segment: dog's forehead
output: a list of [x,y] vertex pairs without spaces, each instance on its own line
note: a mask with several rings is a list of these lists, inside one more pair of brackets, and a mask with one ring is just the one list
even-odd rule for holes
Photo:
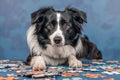
[[55,20],[59,17],[57,15],[59,14],[60,15],[60,19],[62,19],[66,20],[71,18],[71,15],[68,14],[62,11],[56,11],[52,13],[47,17],[51,20]]
[[61,20],[64,20],[68,22],[71,20],[72,17],[73,16],[65,12],[61,12],[60,14],[61,16]]
[[46,15],[48,19],[48,22],[56,21],[57,19],[57,12],[54,12],[48,15]]
[[68,21],[73,17],[71,15],[64,13],[62,13],[61,18],[67,21]]
[[53,12],[49,15],[48,15],[51,19],[52,17],[55,18],[57,17],[57,14],[60,14],[61,17],[66,17],[67,18],[72,16],[62,11],[56,11],[54,12]]
[[57,17],[56,14],[56,12],[52,12],[51,14],[47,15],[49,19],[53,19]]

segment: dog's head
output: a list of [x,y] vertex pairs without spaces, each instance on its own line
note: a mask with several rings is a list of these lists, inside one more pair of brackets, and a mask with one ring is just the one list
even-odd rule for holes
[[63,11],[57,11],[52,8],[52,7],[48,7],[46,8],[42,8],[37,11],[33,13],[32,12],[31,19],[32,19],[31,23],[34,24],[35,24],[36,30],[35,28],[35,33],[38,37],[38,40],[40,44],[50,44],[54,46],[60,46],[72,44],[72,42],[78,38],[78,34],[80,34],[82,29],[82,26],[81,25],[85,22],[87,22],[87,18],[85,13],[84,12],[77,9],[68,7]]

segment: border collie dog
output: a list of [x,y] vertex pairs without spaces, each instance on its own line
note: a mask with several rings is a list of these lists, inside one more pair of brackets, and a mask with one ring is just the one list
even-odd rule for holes
[[42,8],[36,11],[31,14],[31,24],[32,24],[29,28],[27,32],[27,42],[30,49],[30,54],[27,59],[27,64],[31,65],[33,69],[47,68],[46,67],[46,65],[55,65],[68,63],[70,67],[82,67],[82,63],[79,59],[83,58],[88,59],[101,59],[102,57],[101,53],[93,43],[89,41],[90,40],[86,37],[82,37],[81,35],[83,34],[81,32],[82,28],[82,24],[87,21],[86,13],[75,8],[66,7],[64,11],[57,11],[55,10],[51,7],[44,7],[46,8]]

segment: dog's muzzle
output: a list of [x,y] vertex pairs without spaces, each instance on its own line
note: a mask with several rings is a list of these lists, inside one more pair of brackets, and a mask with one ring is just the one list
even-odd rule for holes
[[56,36],[55,38],[54,36],[54,43],[58,45],[59,44],[61,43],[62,39],[60,36]]

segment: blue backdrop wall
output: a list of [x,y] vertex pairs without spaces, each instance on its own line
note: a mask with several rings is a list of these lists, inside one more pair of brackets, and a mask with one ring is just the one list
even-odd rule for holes
[[41,7],[48,6],[52,6],[56,9],[61,10],[65,10],[63,9],[67,6],[70,6],[75,7],[86,12],[88,17],[88,23],[83,25],[84,26],[83,31],[84,34],[87,34],[91,41],[95,43],[102,52],[103,54],[103,58],[106,59],[119,59],[120,61],[120,4],[119,6],[120,0],[1,0],[0,3],[0,59],[20,59],[25,60],[25,59],[29,53],[29,51],[26,40],[26,32],[28,28],[30,25],[30,14]]

